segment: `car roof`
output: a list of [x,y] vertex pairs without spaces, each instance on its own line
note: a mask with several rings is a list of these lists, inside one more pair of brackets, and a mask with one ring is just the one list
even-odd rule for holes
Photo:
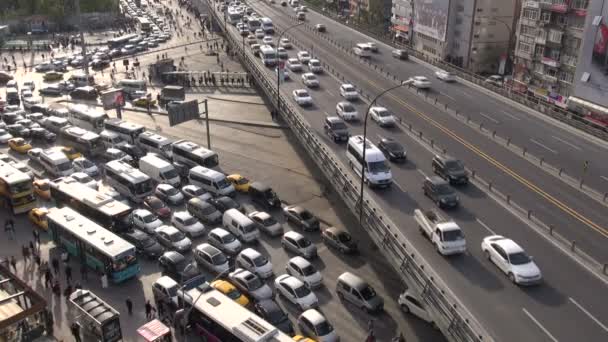
[[302,313],[301,316],[305,318],[314,325],[318,325],[326,321],[326,318],[318,311],[314,309],[309,309]]
[[310,261],[301,256],[296,256],[289,259],[288,263],[292,263],[300,268],[307,267],[305,266],[311,265]]
[[176,228],[172,226],[167,225],[163,225],[155,229],[159,231],[164,231],[164,232],[172,234],[180,231]]
[[158,184],[157,188],[164,189],[169,190],[167,189],[175,188],[171,185],[166,183],[160,183],[162,184]]
[[283,311],[280,307],[274,300],[270,299],[267,299],[259,301],[256,304],[257,307],[259,307],[267,313],[276,312],[283,312]]
[[280,276],[281,280],[280,281],[288,286],[293,289],[298,288],[304,285],[304,283],[300,280],[293,276],[289,275],[284,275],[286,276]]
[[220,250],[213,246],[207,243],[203,243],[197,246],[196,245],[196,249],[209,255],[213,257],[214,256],[222,253]]
[[516,243],[512,240],[507,238],[496,236],[496,239],[493,239],[491,242],[496,244],[500,246],[507,254],[519,253],[524,251],[523,248]]
[[435,185],[445,184],[449,184],[448,183],[447,181],[443,179],[438,176],[430,176],[432,177],[427,177],[428,182],[429,181]]
[[214,234],[222,238],[222,237],[232,234],[226,230],[222,228],[218,227],[213,229],[208,233],[213,234]]
[[142,240],[148,236],[147,234],[142,231],[137,229],[134,229],[130,231],[125,234],[136,240]]
[[175,251],[168,251],[164,253],[163,256],[168,259],[175,263],[176,263],[182,260],[185,260],[185,257],[181,254]]
[[295,231],[288,231],[284,233],[284,237],[289,237],[296,240],[304,239],[305,237],[301,234]]
[[139,214],[154,215],[149,210],[145,209],[136,209],[135,208],[134,213]]
[[268,213],[263,211],[254,211],[256,212],[252,212],[250,215],[259,217],[261,219],[267,219],[271,217],[272,216]]
[[252,259],[258,257],[263,255],[258,251],[252,248],[247,248],[243,250],[240,253]]
[[326,120],[331,123],[344,122],[342,119],[336,116],[328,116],[327,118],[326,116]]
[[176,217],[182,218],[183,219],[191,217],[193,217],[188,211],[184,210],[180,211],[174,212],[173,216]]

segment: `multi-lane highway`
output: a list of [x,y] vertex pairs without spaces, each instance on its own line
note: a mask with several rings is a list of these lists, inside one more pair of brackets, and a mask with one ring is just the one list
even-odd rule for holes
[[[391,136],[408,146],[409,163],[392,167],[395,184],[390,190],[373,192],[373,196],[439,273],[443,279],[497,340],[567,341],[572,340],[600,341],[608,338],[608,330],[602,320],[608,316],[608,311],[599,299],[606,288],[605,284],[580,266],[542,237],[537,235],[521,221],[507,212],[474,186],[459,189],[462,207],[448,214],[465,230],[469,247],[467,255],[447,259],[438,255],[427,241],[420,236],[411,215],[416,207],[428,208],[434,205],[422,193],[420,187],[424,176],[431,174],[430,161],[433,154],[398,128],[385,130],[370,122],[367,133],[374,140],[379,136]],[[479,247],[482,238],[495,233],[504,235],[516,240],[533,255],[543,271],[545,283],[535,288],[517,288],[483,257]],[[304,30],[295,28],[291,36],[302,46],[314,46],[313,54],[319,57],[326,63],[340,69],[340,73],[360,86],[378,87],[377,92],[388,87],[388,82],[377,74],[358,65],[352,56],[343,53]],[[335,144],[324,135],[322,124],[325,115],[333,115],[336,103],[341,100],[338,92],[339,82],[331,74],[319,75],[321,86],[318,90],[310,90],[315,104],[311,109],[302,109],[302,113],[317,132],[346,164],[344,145]],[[382,104],[405,119],[428,115],[426,105],[406,90],[384,100]],[[286,15],[291,8],[271,7],[259,2],[251,4],[260,14],[271,17],[279,31],[293,24]],[[420,119],[413,124],[429,133],[442,131],[432,123],[454,130],[454,123],[445,124],[439,121],[449,119],[445,114],[437,113],[428,121]],[[300,82],[298,73],[292,73],[292,80],[282,84],[282,93],[289,98],[293,90],[306,87]],[[471,165],[455,146],[452,135],[442,133],[444,146]],[[497,173],[484,158],[478,157],[486,163],[485,169],[477,169],[489,176]],[[348,125],[352,134],[361,134],[363,127],[359,124]],[[355,103],[360,115],[364,113],[367,103]],[[482,141],[479,149],[492,144],[488,141]],[[524,188],[511,179],[511,187]],[[474,137],[471,131],[461,135],[466,138]],[[410,108],[404,107],[401,99],[407,99]],[[462,125],[455,134],[468,130]],[[274,77],[274,72],[268,68],[268,75]],[[289,57],[294,57],[297,50],[292,50]],[[234,28],[229,28],[234,35],[238,34]],[[315,18],[313,13],[309,13],[309,20]],[[328,22],[329,34],[334,34]],[[528,196],[528,190],[520,189]],[[520,163],[525,168],[525,160]]]

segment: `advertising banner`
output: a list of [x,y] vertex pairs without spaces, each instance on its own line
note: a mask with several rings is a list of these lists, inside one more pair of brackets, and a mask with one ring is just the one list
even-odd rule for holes
[[446,38],[446,33],[448,21],[449,6],[450,0],[414,0],[414,31],[434,38],[443,42]]

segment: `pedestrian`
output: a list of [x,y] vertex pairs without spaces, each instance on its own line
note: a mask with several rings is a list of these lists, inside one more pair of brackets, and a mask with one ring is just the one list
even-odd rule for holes
[[164,305],[162,301],[159,301],[158,304],[158,316],[161,321],[164,315]]
[[128,314],[131,315],[132,315],[132,310],[133,304],[130,298],[128,296],[125,302],[128,310]]
[[406,342],[404,337],[402,332],[401,334],[400,332],[400,334],[392,339],[392,342]]
[[53,280],[53,276],[50,269],[47,268],[44,274],[45,282],[45,288],[47,288],[52,284]]
[[147,300],[145,304],[145,307],[146,319],[150,320],[149,319],[151,318],[152,308],[152,307],[149,300]]
[[35,264],[39,270],[41,267],[41,259],[39,254],[35,253],[34,256],[34,260]]
[[69,284],[72,280],[72,269],[68,264],[65,268],[66,282]]
[[33,229],[33,233],[34,241],[35,242],[37,247],[39,248],[40,246],[40,235],[37,229]]
[[374,320],[372,319],[371,318],[368,322],[368,330],[369,332],[373,332],[374,326]]
[[74,337],[76,342],[81,342],[80,331],[80,327],[78,323],[77,322],[73,322],[70,327],[71,332]]
[[33,241],[30,241],[29,244],[30,254],[34,256],[38,253],[35,252],[37,252],[35,248],[35,245]]
[[82,289],[82,285],[81,284],[77,282],[74,287],[74,291],[76,290],[80,290]]
[[86,264],[83,262],[81,265],[80,271],[81,275],[81,279],[84,281],[87,281],[88,279],[88,270]]
[[66,302],[69,298],[69,297],[73,291],[72,285],[68,284],[64,291],[64,295],[66,299]]
[[30,256],[29,248],[27,246],[23,245],[22,246],[22,253],[25,264],[29,260]]
[[59,265],[59,260],[56,258],[52,258],[51,263],[53,270],[55,275],[58,275],[60,270]]
[[55,279],[52,288],[52,292],[58,297],[60,296],[61,292],[61,288],[58,280]]
[[11,256],[10,261],[10,263],[13,269],[15,274],[17,273],[17,271],[16,264],[17,264],[16,260],[14,256]]

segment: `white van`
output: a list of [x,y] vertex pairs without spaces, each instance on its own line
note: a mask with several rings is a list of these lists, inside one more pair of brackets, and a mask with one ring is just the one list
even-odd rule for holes
[[200,187],[209,192],[216,195],[222,195],[234,197],[236,193],[234,186],[228,181],[223,173],[201,166],[197,166],[190,169],[189,174],[189,182]]
[[103,130],[99,135],[106,149],[118,146],[125,145],[126,141],[120,137],[117,133],[111,131],[105,130]]
[[137,91],[147,91],[147,87],[145,82],[144,80],[128,79],[123,79],[118,82],[117,86],[118,88],[122,88],[125,93],[129,95],[128,96],[132,98],[134,93]]
[[251,243],[256,241],[259,237],[259,231],[255,223],[247,216],[236,209],[228,209],[223,215],[223,227],[229,231],[242,241]]
[[172,142],[170,139],[150,131],[145,131],[138,136],[136,140],[137,145],[143,150],[147,152],[151,152],[156,153],[171,160],[173,155],[172,150]]
[[75,172],[72,164],[70,161],[62,151],[49,149],[50,150],[45,150],[40,153],[40,157],[39,159],[40,163],[48,173],[55,177],[65,177],[70,175]]
[[156,156],[149,154],[145,156],[140,158],[139,163],[139,169],[144,173],[154,180],[159,183],[166,183],[178,188],[181,182],[181,180],[176,169],[171,163]]
[[353,51],[357,56],[367,58],[371,57],[372,50],[368,43],[358,43],[353,47]]
[[91,74],[87,77],[84,73],[77,72],[77,73],[72,74],[68,81],[72,82],[78,89],[78,87],[91,86],[95,84],[94,78]]
[[260,55],[261,59],[265,66],[274,66],[277,62],[277,58],[276,51],[272,46],[268,45],[262,45],[260,48]]

